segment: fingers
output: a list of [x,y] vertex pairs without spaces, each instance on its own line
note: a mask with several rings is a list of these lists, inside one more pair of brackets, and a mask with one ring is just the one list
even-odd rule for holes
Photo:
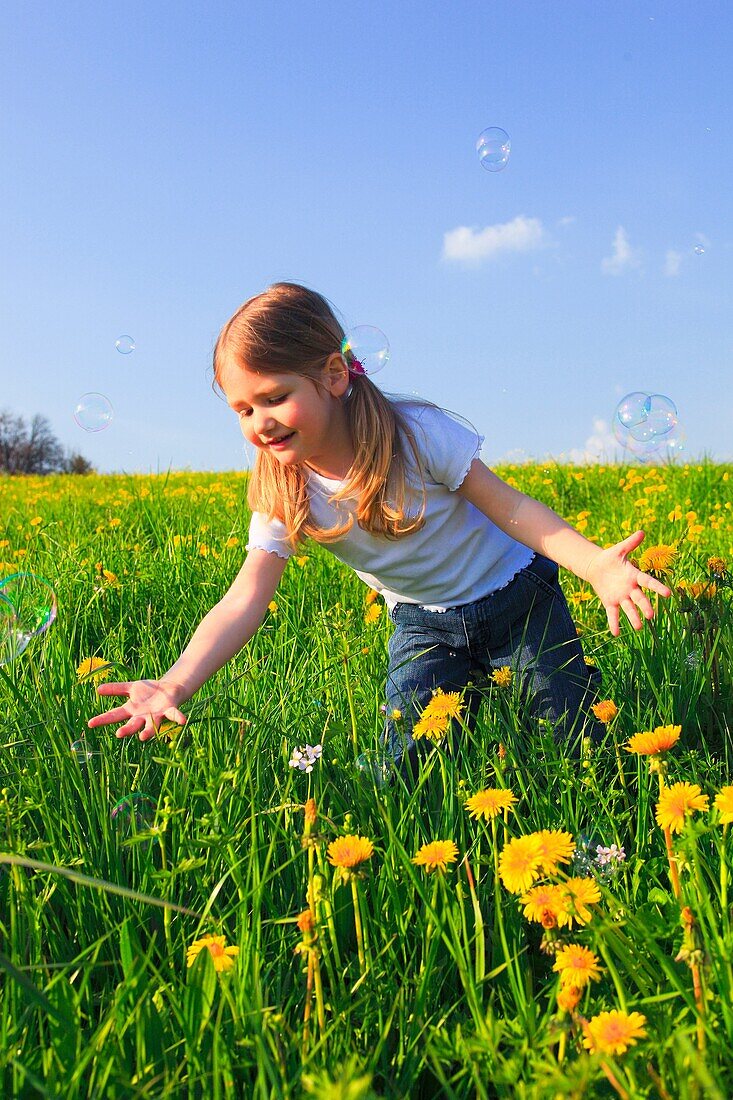
[[636,583],[641,587],[655,592],[665,597],[671,596],[671,590],[659,580],[648,574],[644,573],[639,573],[636,579]]
[[187,721],[186,717],[179,709],[172,707],[164,712],[164,717],[180,725],[185,725]]
[[610,632],[614,637],[619,635],[620,631],[619,620],[619,613],[617,605],[608,605],[606,608],[607,618]]
[[629,554],[639,546],[646,536],[644,530],[637,530],[631,534],[625,539],[616,545],[615,549],[620,551],[624,554]]
[[654,610],[648,598],[638,587],[630,592],[630,597],[647,620],[651,620],[654,616]]
[[130,682],[109,682],[98,685],[97,690],[97,694],[102,696],[113,695],[128,696],[131,685]]
[[95,716],[90,719],[87,724],[89,729],[126,720],[130,717],[129,709],[125,704],[106,712]]
[[640,630],[643,624],[636,605],[630,596],[621,601],[621,607],[630,623],[635,630]]

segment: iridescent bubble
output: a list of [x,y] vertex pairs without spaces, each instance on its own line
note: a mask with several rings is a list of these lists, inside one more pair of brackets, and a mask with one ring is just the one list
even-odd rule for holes
[[0,664],[8,663],[22,654],[32,639],[44,632],[55,620],[57,612],[56,596],[50,585],[42,578],[26,572],[18,572],[0,580]]
[[699,245],[694,247],[694,253],[699,256],[705,254],[705,249],[703,246]]
[[126,355],[130,354],[135,350],[136,346],[134,339],[128,335],[122,335],[115,341],[115,347],[120,354]]
[[82,738],[70,744],[70,752],[80,767],[86,767],[94,756],[93,752],[89,750],[85,740]]
[[366,750],[355,761],[356,770],[362,778],[377,787],[382,787],[388,783],[395,770],[394,760],[389,754],[381,750]]
[[154,819],[156,810],[156,802],[149,796],[141,792],[135,792],[123,797],[113,808],[110,815],[111,820],[118,829],[131,829],[136,832],[149,829]]
[[481,132],[476,143],[476,148],[481,165],[486,171],[497,172],[505,168],[509,158],[511,149],[511,141],[506,131],[498,127],[490,127]]
[[99,432],[106,429],[112,421],[114,413],[113,406],[106,396],[97,392],[89,392],[82,395],[79,399],[73,413],[74,418],[78,426],[88,432]]
[[348,330],[342,341],[341,351],[347,360],[350,369],[353,373],[373,375],[383,369],[389,359],[390,351],[389,341],[383,332],[375,326],[361,325]]
[[615,416],[625,428],[631,428],[643,423],[646,419],[650,408],[649,401],[651,395],[645,392],[637,391],[628,394],[616,405]]
[[677,423],[677,407],[671,399],[661,394],[650,394],[644,404],[645,418],[639,423],[629,425],[629,433],[634,439],[644,442],[658,439],[673,429]]

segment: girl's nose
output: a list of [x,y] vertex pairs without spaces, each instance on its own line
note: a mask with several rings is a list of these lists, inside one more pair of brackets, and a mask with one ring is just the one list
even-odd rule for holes
[[276,425],[276,420],[268,413],[264,412],[259,414],[256,419],[256,430],[258,434],[266,434],[274,429]]

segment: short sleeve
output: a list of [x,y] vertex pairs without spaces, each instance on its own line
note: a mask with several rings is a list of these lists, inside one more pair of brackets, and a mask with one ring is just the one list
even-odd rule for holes
[[436,483],[444,485],[453,492],[463,483],[473,461],[479,455],[484,439],[468,422],[461,422],[441,409],[430,406],[422,406],[408,413],[407,419],[413,429],[418,447],[429,474]]
[[265,514],[260,512],[253,512],[250,523],[248,541],[245,550],[260,549],[273,553],[286,560],[292,556],[293,552],[287,540],[287,532],[284,524],[276,519],[269,520]]

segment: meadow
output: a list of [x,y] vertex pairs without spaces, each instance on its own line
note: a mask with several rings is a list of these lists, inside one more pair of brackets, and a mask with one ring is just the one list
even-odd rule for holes
[[[383,1098],[729,1097],[733,1092],[733,942],[729,896],[731,837],[733,468],[708,463],[665,467],[522,465],[497,471],[605,545],[642,526],[646,564],[674,589],[645,630],[610,636],[600,604],[574,576],[562,577],[587,658],[601,671],[605,742],[575,759],[556,745],[546,724],[527,731],[513,670],[487,683],[477,729],[451,754],[437,724],[418,783],[410,789],[374,755],[366,769],[356,759],[379,751],[389,617],[358,580],[323,549],[310,543],[290,565],[257,637],[188,704],[186,728],[165,728],[146,745],[85,724],[106,705],[95,696],[95,680],[159,676],[176,658],[202,615],[223,594],[242,561],[247,531],[246,474],[64,477],[0,479],[0,577],[22,571],[44,577],[58,594],[57,620],[19,656],[0,667],[0,1087],[6,1097],[316,1097],[332,1100]],[[438,717],[461,727],[460,699],[437,700]]]

